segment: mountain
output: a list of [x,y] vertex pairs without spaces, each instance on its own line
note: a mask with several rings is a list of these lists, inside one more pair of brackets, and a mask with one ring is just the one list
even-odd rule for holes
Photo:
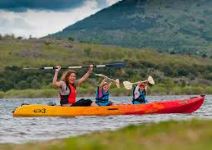
[[68,38],[77,40],[83,42],[88,42],[105,44],[116,45],[127,47],[146,48],[151,48],[163,52],[189,54],[193,54],[200,55],[205,57],[212,56],[212,14],[212,0],[137,0],[123,0],[108,8],[102,10],[93,15],[78,22],[73,25],[69,26],[60,32],[50,35],[47,37],[58,38]]

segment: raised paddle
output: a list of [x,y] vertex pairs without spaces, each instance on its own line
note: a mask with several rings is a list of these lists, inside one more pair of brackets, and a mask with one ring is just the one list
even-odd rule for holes
[[[111,67],[115,67],[120,68],[125,66],[125,63],[124,62],[120,62],[118,63],[102,64],[98,65],[94,65],[94,68],[98,68]],[[47,67],[42,67],[38,68],[34,67],[26,67],[22,69],[26,70],[53,70],[58,68],[51,66],[45,66]],[[60,69],[78,69],[83,68],[87,68],[91,65],[85,65],[81,66],[73,66],[63,67]]]
[[98,74],[94,73],[95,75],[101,77],[105,78],[110,81],[114,82],[116,84],[117,88],[120,88],[120,84],[119,79],[112,79],[108,77],[107,76],[102,74]]
[[[132,83],[129,81],[123,81],[123,83],[124,87],[128,90],[132,89],[132,86],[135,84],[137,84],[141,81],[137,82]],[[155,83],[152,77],[153,76],[149,76],[147,80],[142,81],[141,82],[145,83],[143,82],[147,82],[151,84],[152,85],[156,84]]]

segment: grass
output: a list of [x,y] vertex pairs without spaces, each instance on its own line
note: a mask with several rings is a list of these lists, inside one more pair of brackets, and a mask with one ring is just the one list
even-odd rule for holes
[[91,57],[93,62],[106,62],[120,60],[131,60],[138,61],[142,60],[148,62],[154,63],[160,65],[167,64],[190,65],[188,66],[197,65],[204,65],[212,64],[212,59],[202,58],[198,57],[184,56],[176,55],[162,54],[152,50],[148,49],[139,49],[123,48],[115,46],[109,46],[103,45],[82,43],[72,42],[64,40],[53,40],[46,44],[47,40],[2,40],[0,43],[0,50],[1,54],[0,59],[0,67],[13,66],[17,66],[21,67],[28,66],[40,66],[49,64],[50,65],[54,65],[59,64],[63,65],[80,64],[91,61]]
[[27,149],[36,150],[34,149],[60,150],[77,149],[88,150],[99,149],[104,150],[108,149],[125,150],[131,149],[132,150],[171,150],[169,149],[176,150],[196,150],[209,149],[212,145],[211,141],[212,135],[212,129],[211,131],[212,121],[210,120],[190,120],[188,121],[169,121],[157,123],[150,123],[138,125],[137,126],[133,125],[120,129],[116,131],[111,131],[97,132],[76,137],[72,137],[61,140],[52,140],[47,142],[31,143],[23,144],[19,145],[11,144],[1,144],[0,149],[15,150]]

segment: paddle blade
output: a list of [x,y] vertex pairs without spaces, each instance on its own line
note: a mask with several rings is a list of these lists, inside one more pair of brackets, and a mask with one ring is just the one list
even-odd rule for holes
[[128,81],[123,81],[123,83],[124,87],[128,90],[132,89],[132,83]]
[[151,77],[153,76],[149,76],[148,78],[148,82],[152,85],[156,84],[155,83],[153,78]]
[[125,66],[125,63],[123,62],[118,63],[106,64],[107,67],[115,67],[120,68]]

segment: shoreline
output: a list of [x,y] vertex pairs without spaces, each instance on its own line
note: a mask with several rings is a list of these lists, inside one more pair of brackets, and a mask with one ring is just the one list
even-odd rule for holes
[[[183,87],[178,86],[171,88],[165,88],[164,86],[162,87],[156,86],[152,88],[149,91],[147,96],[153,96],[162,95],[160,96],[167,95],[211,95],[212,93],[212,86],[202,87],[189,86]],[[46,89],[29,89],[19,90],[13,89],[5,92],[1,91],[0,92],[0,99],[9,98],[54,98],[58,97],[58,89],[48,88]],[[94,97],[95,95],[95,88],[79,88],[78,91],[78,97]],[[110,91],[111,95],[114,96],[131,96],[131,89],[130,91],[123,88],[118,89],[116,88],[112,88]]]

